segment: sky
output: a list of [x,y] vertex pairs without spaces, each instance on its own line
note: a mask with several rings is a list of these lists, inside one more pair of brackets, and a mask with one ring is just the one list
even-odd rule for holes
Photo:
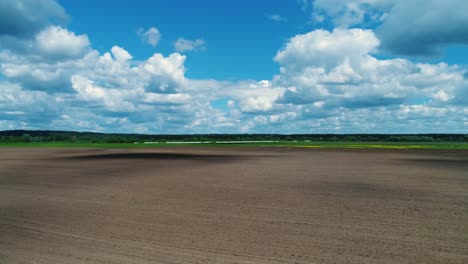
[[65,130],[154,134],[241,133],[468,133],[468,0],[330,0],[224,1],[206,0],[194,1],[172,0],[140,1],[0,0],[0,130],[22,129]]

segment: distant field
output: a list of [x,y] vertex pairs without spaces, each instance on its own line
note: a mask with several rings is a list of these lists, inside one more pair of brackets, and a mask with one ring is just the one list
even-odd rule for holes
[[389,149],[468,149],[468,143],[452,142],[443,142],[439,143],[429,142],[349,142],[325,142],[321,141],[315,142],[306,142],[280,141],[278,142],[230,143],[216,143],[208,142],[184,143],[180,142],[176,143],[155,143],[147,144],[141,143],[137,144],[131,143],[100,143],[78,142],[46,142],[14,143],[0,143],[0,147],[70,147],[93,148],[147,148],[170,147],[178,146],[182,147],[191,146],[195,147],[200,146],[206,147],[229,146],[233,147],[240,146],[263,147],[261,146],[276,147],[292,147],[315,148],[366,148]]

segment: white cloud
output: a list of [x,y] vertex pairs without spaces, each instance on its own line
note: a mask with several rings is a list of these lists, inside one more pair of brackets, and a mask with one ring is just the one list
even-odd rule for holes
[[271,99],[265,96],[258,96],[256,97],[250,97],[246,99],[245,104],[241,106],[242,111],[247,112],[252,112],[261,111],[263,112],[271,110],[273,106],[273,101],[275,100],[269,100]]
[[285,90],[281,88],[275,88],[271,87],[271,85],[261,81],[262,82],[250,84],[248,88],[240,87],[239,91],[233,91],[230,97],[237,99],[240,111],[244,113],[264,113],[275,112],[279,106],[275,105],[274,103],[282,93]]
[[64,97],[58,96],[54,96],[42,91],[35,91],[23,90],[20,85],[8,82],[0,82],[0,89],[3,93],[0,93],[0,120],[21,123],[25,127],[30,127],[35,124],[45,125],[52,120],[58,118],[64,110],[64,105],[61,103]]
[[182,38],[178,38],[176,42],[174,43],[174,47],[177,52],[196,51],[205,50],[206,48],[206,42],[202,39],[190,40]]
[[[16,37],[10,44],[0,43],[0,74],[4,77],[0,82],[0,129],[25,128],[85,130],[116,132],[175,133],[228,133],[243,132],[272,133],[308,133],[351,132],[358,133],[465,132],[468,121],[468,75],[465,67],[445,64],[414,63],[405,59],[380,59],[376,57],[381,41],[373,30],[337,28],[332,31],[318,30],[292,37],[273,59],[280,65],[280,72],[270,80],[250,80],[228,81],[209,79],[190,79],[185,76],[186,56],[176,52],[169,55],[157,53],[137,61],[125,48],[114,46],[109,51],[101,53],[93,49],[86,35],[79,35],[63,27],[50,26],[47,17],[40,27],[28,32],[29,37]],[[370,7],[382,4],[381,12],[387,12],[383,1],[347,1],[358,5],[346,5],[349,10],[360,9],[348,17],[348,23],[359,23],[362,11],[366,20],[372,13]],[[160,37],[159,31],[151,29],[139,32],[143,40],[156,47]],[[204,42],[182,39],[178,51],[203,50]],[[11,33],[0,32],[0,39],[11,38]],[[317,1],[316,4],[331,5],[333,1]],[[213,102],[221,102],[221,106],[213,107]],[[337,8],[342,1],[335,0]]]
[[99,54],[95,51],[91,51],[80,58],[69,58],[65,60],[45,60],[41,57],[31,56],[28,53],[24,55],[16,54],[6,50],[0,52],[0,73],[2,74],[10,80],[18,82],[25,88],[31,90],[43,90],[50,93],[71,91],[70,78],[72,72],[87,68],[94,63]]
[[468,17],[465,13],[468,8],[468,2],[464,0],[435,0],[431,1],[421,0],[406,1],[402,0],[316,0],[312,2],[313,12],[312,16],[318,18],[317,22],[321,22],[328,18],[338,27],[362,26],[367,27],[371,25],[377,27],[376,32],[382,43],[382,48],[394,54],[424,56],[432,56],[441,54],[445,46],[453,44],[461,44],[468,45]]
[[151,27],[146,31],[143,29],[142,28],[137,31],[137,33],[140,37],[142,41],[154,47],[156,47],[160,40],[161,36],[161,34],[159,30],[155,27]]
[[145,73],[144,77],[148,79],[146,86],[146,90],[153,91],[163,93],[174,93],[179,88],[184,85],[185,79],[184,75],[185,71],[184,63],[186,57],[178,53],[174,53],[166,58],[160,54],[155,54],[140,66],[140,70]]
[[280,50],[273,59],[281,64],[294,65],[300,68],[311,65],[329,67],[334,65],[337,61],[341,61],[345,58],[360,58],[372,52],[379,45],[379,41],[371,30],[353,29],[349,30],[337,28],[331,32],[324,30],[317,30],[291,38],[284,49]]
[[90,43],[86,35],[78,35],[65,29],[58,26],[50,26],[36,35],[35,39],[38,50],[43,54],[45,54],[48,56],[56,58],[76,58],[81,56],[85,54],[90,47]]
[[370,54],[378,47],[379,42],[372,30],[350,29],[336,29],[332,32],[317,30],[306,34],[293,37],[282,50],[277,53],[275,60],[281,65],[280,72],[274,79],[273,85],[288,88],[282,96],[278,99],[278,103],[300,105],[323,101],[328,108],[346,107],[350,109],[408,104],[415,100],[430,102],[434,104],[443,102],[448,103],[456,100],[456,95],[462,87],[466,87],[466,81],[463,76],[464,71],[455,66],[450,66],[444,63],[436,64],[416,64],[404,59],[379,60]]
[[111,50],[112,54],[116,60],[120,63],[124,63],[127,61],[132,59],[133,57],[125,50],[124,49],[117,46],[113,46]]

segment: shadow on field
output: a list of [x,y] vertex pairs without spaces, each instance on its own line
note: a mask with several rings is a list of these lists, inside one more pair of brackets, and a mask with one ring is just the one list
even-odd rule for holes
[[248,158],[248,155],[221,155],[199,154],[177,153],[107,153],[103,154],[98,154],[84,155],[65,157],[61,159],[70,160],[136,160],[199,160],[212,160],[223,161],[236,160]]

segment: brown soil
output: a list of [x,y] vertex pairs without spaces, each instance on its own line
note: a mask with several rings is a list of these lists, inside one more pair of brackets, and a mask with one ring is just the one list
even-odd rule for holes
[[282,148],[180,148],[135,150],[11,148],[0,148],[0,263],[280,263],[468,263],[468,151],[345,150],[292,149]]

